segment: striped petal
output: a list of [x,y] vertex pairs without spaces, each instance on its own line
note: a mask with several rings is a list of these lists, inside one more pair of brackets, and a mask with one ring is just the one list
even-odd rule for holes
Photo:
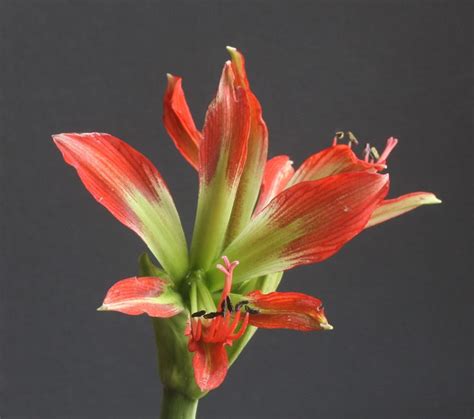
[[[247,227],[223,252],[230,260],[240,260],[239,269],[235,271],[234,284],[258,276],[286,270],[298,265],[319,262],[333,255],[347,242],[360,232],[366,225],[372,213],[388,192],[388,175],[361,173],[348,173],[328,177],[315,181],[299,183],[277,195],[263,211],[255,217]],[[208,274],[213,290],[219,287],[217,273],[211,270]]]
[[203,391],[208,391],[216,388],[222,384],[226,376],[228,368],[228,358],[226,350],[223,343],[209,343],[199,342],[193,356],[193,364],[195,380],[199,388]]
[[289,184],[293,185],[300,182],[305,181],[317,180],[332,175],[351,172],[375,172],[385,169],[385,164],[372,163],[359,159],[348,145],[341,144],[339,145],[334,145],[314,154],[304,161],[297,171]]
[[228,46],[227,48],[231,56],[231,65],[236,78],[236,84],[245,90],[250,109],[250,126],[247,157],[242,175],[240,181],[227,233],[226,242],[232,241],[243,229],[250,220],[258,196],[266,162],[268,149],[268,131],[262,115],[262,108],[257,98],[251,90],[246,73],[244,56],[234,48]]
[[177,148],[186,160],[197,170],[199,166],[199,146],[202,140],[202,134],[196,127],[187,103],[182,87],[182,78],[168,74],[168,86],[164,97],[163,110],[163,121],[167,131]]
[[305,294],[293,292],[272,292],[265,295],[259,291],[254,291],[247,296],[250,306],[258,313],[249,315],[249,324],[261,328],[269,328],[267,329],[281,328],[302,331],[331,330],[332,326],[328,322],[324,313],[324,309],[320,300],[314,297]]
[[285,155],[277,156],[271,159],[266,163],[259,199],[255,209],[254,214],[258,214],[271,200],[283,190],[284,190],[290,180],[294,174],[293,163],[286,154]]
[[425,205],[440,204],[442,201],[437,198],[434,194],[426,192],[413,192],[394,199],[384,200],[375,210],[370,218],[366,228],[376,225],[413,210],[421,206]]
[[204,137],[200,147],[200,186],[196,221],[194,230],[191,254],[193,266],[207,269],[213,261],[219,257],[223,244],[234,201],[247,156],[247,147],[250,125],[250,112],[247,97],[245,90],[237,84],[231,63],[227,62],[224,67],[216,98],[210,105],[206,115],[204,130]]
[[97,310],[102,311],[115,311],[130,315],[135,315],[146,314],[152,317],[157,317],[166,318],[174,316],[184,310],[180,296],[168,288],[168,282],[163,279],[156,277],[132,277],[120,281],[113,285],[107,293],[102,306]]
[[66,162],[75,168],[84,185],[97,201],[109,210],[118,220],[138,234],[145,242],[166,271],[175,279],[180,279],[187,273],[188,263],[186,242],[179,217],[170,194],[160,174],[151,162],[144,156],[121,140],[108,134],[96,133],[70,133],[53,136],[55,142],[62,153]]

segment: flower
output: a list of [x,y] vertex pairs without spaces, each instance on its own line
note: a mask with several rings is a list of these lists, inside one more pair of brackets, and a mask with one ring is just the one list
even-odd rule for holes
[[[189,327],[185,333],[189,338],[189,350],[194,353],[193,362],[194,372],[197,385],[204,391],[214,389],[222,383],[226,375],[228,367],[228,359],[225,346],[230,345],[242,336],[247,327],[250,313],[246,313],[238,331],[237,330],[241,317],[241,310],[234,311],[228,297],[231,289],[233,270],[238,264],[238,260],[230,263],[227,257],[223,257],[225,266],[218,265],[218,269],[225,274],[225,284],[218,305],[222,311],[212,313],[198,312],[191,318]],[[196,314],[202,317],[197,319]]]
[[[284,271],[300,265],[323,261],[336,253],[348,242],[366,228],[383,222],[423,205],[441,203],[432,193],[417,192],[386,200],[390,178],[381,172],[387,169],[387,159],[399,141],[389,137],[385,150],[379,155],[376,149],[367,145],[362,158],[357,158],[352,146],[358,140],[348,131],[349,144],[340,144],[345,133],[337,133],[331,146],[311,156],[295,171],[288,155],[277,156],[268,160],[268,131],[262,116],[262,109],[248,82],[243,55],[234,48],[228,47],[232,59],[225,63],[216,96],[209,106],[202,130],[197,129],[186,101],[180,78],[169,74],[164,101],[163,122],[177,149],[198,173],[199,189],[197,210],[190,252],[175,204],[161,175],[148,159],[125,142],[109,134],[97,133],[69,133],[52,136],[66,162],[75,168],[84,185],[98,202],[106,208],[121,222],[140,236],[161,266],[157,269],[146,256],[141,260],[142,276],[121,280],[110,288],[100,309],[134,315],[144,313],[156,319],[167,319],[155,323],[162,379],[166,387],[195,398],[221,384],[231,363],[240,352],[257,328],[284,328],[302,331],[331,330],[320,300],[301,293],[276,291]],[[224,266],[217,263],[224,254]]]
[[[321,301],[313,297],[301,293],[283,292],[273,292],[265,295],[259,291],[252,292],[233,304],[229,296],[232,286],[233,271],[239,263],[238,261],[230,262],[228,258],[223,256],[224,265],[217,264],[217,269],[225,274],[224,287],[217,306],[221,311],[207,313],[203,310],[193,314],[185,334],[189,337],[189,351],[194,352],[193,363],[196,382],[202,391],[211,390],[219,386],[225,378],[228,368],[228,357],[224,346],[230,346],[244,334],[249,324],[261,328],[282,328],[303,331],[326,330],[332,330],[332,326],[328,322],[325,316]],[[242,311],[245,307],[245,313],[242,320]]]

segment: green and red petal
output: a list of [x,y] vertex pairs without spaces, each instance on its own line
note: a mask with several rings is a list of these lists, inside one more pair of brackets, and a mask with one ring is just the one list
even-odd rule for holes
[[156,277],[134,277],[123,279],[112,286],[107,293],[102,305],[98,310],[101,311],[115,311],[130,315],[135,315],[146,314],[152,317],[168,318],[176,315],[184,310],[180,296],[168,288],[169,284],[166,280]]
[[272,292],[265,295],[259,291],[255,291],[247,295],[250,306],[256,310],[256,314],[251,314],[249,318],[249,324],[261,328],[266,328],[270,329],[281,328],[302,331],[331,330],[332,326],[327,321],[322,303],[319,299],[302,293],[292,292]]
[[[369,173],[348,173],[327,177],[320,180],[299,183],[287,189],[278,195],[256,216],[242,233],[223,252],[231,259],[239,259],[241,266],[234,276],[234,284],[258,276],[289,269],[298,265],[319,262],[333,255],[346,243],[363,230],[373,212],[387,194],[389,185],[388,176]],[[216,272],[212,270],[208,273],[213,289],[217,289]]]
[[200,186],[198,204],[192,247],[192,264],[207,269],[212,262],[220,256],[240,179],[245,166],[250,126],[250,110],[246,92],[236,81],[231,63],[227,62],[224,67],[216,97],[210,105],[206,115],[203,133],[204,137],[200,147],[200,159],[199,170]]
[[292,185],[304,181],[318,180],[325,177],[343,173],[354,172],[374,172],[382,170],[385,168],[384,164],[373,163],[359,159],[348,145],[342,144],[336,144],[321,151],[311,156],[303,162],[296,172],[290,183]]
[[257,98],[250,88],[246,73],[244,56],[234,48],[228,46],[228,50],[231,56],[231,65],[236,78],[236,84],[245,90],[250,110],[250,128],[248,142],[248,151],[244,169],[240,181],[227,233],[226,242],[228,243],[241,232],[250,219],[259,194],[260,186],[264,172],[268,149],[268,130],[262,115],[262,108]]
[[66,133],[53,136],[54,141],[60,150],[66,162],[75,168],[84,185],[96,200],[110,211],[118,220],[138,234],[145,242],[167,272],[175,279],[181,279],[187,271],[188,264],[186,240],[176,208],[165,182],[156,168],[147,158],[123,141],[109,134],[101,133]]
[[267,161],[262,182],[259,199],[254,211],[254,214],[258,214],[275,196],[285,189],[295,172],[292,165],[293,163],[287,155],[279,155]]
[[426,205],[440,204],[442,201],[437,198],[434,194],[426,192],[414,192],[392,199],[382,201],[372,214],[365,228],[371,227],[399,216],[415,209],[421,206]]
[[192,116],[188,106],[182,86],[182,78],[168,74],[168,84],[164,98],[163,107],[163,121],[167,131],[177,148],[186,160],[197,170],[199,170],[199,147],[202,140],[202,134],[196,127]]

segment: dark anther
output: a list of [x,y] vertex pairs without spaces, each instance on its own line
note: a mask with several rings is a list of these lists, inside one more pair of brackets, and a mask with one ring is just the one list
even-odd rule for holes
[[208,313],[203,316],[206,319],[212,319],[219,316],[223,316],[225,314],[222,312],[210,312],[212,313]]
[[245,311],[250,314],[259,314],[259,310],[253,309],[246,305],[245,307]]
[[205,315],[206,311],[205,310],[201,310],[199,311],[198,311],[192,314],[191,317],[200,317],[204,315]]
[[[230,312],[232,313],[234,309],[233,310],[233,306],[229,296],[227,296],[226,299],[227,307],[229,311]],[[223,304],[224,306],[224,301]]]
[[249,301],[245,300],[243,300],[236,304],[235,309],[235,311],[239,311],[241,307],[249,303]]

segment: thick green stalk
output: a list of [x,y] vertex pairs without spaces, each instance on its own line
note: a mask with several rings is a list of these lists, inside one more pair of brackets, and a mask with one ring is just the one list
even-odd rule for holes
[[197,410],[198,403],[198,399],[191,399],[176,391],[165,388],[164,387],[161,408],[160,419],[195,419]]

